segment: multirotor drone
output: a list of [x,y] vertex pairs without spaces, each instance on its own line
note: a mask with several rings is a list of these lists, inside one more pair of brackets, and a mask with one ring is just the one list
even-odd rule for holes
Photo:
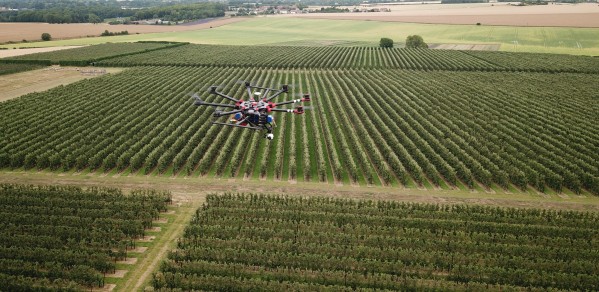
[[[255,130],[257,131],[266,130],[265,138],[270,140],[274,139],[273,129],[275,125],[274,117],[269,113],[274,112],[284,112],[298,114],[303,114],[308,107],[298,106],[294,109],[287,109],[275,108],[278,106],[311,101],[310,94],[303,94],[301,98],[277,103],[270,101],[278,96],[289,91],[289,85],[282,85],[280,89],[257,86],[253,85],[249,82],[243,80],[249,100],[237,99],[218,91],[218,86],[210,86],[209,93],[219,96],[234,102],[236,104],[228,104],[207,102],[203,101],[197,93],[192,96],[195,100],[194,106],[212,106],[217,108],[213,114],[213,117],[218,118],[231,115],[229,122],[212,122],[213,125],[236,127]],[[230,111],[223,111],[219,109],[221,107],[234,109]],[[257,91],[262,89],[263,92]]]

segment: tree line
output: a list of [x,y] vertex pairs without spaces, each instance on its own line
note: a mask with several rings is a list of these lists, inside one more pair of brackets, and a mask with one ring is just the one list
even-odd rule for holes
[[92,2],[88,3],[84,2],[58,1],[55,5],[31,3],[30,5],[18,5],[11,2],[4,3],[0,1],[0,7],[7,7],[15,10],[3,11],[0,12],[0,22],[36,22],[59,23],[99,23],[111,18],[127,18],[132,21],[157,18],[170,21],[177,21],[201,19],[211,17],[215,17],[224,16],[225,5],[216,3],[179,4],[173,5],[163,5],[137,9],[126,9],[116,2]]

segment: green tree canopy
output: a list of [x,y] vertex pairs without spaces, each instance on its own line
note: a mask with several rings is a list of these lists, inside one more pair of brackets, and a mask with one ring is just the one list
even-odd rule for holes
[[382,38],[381,37],[379,46],[383,48],[392,48],[394,43],[392,39],[388,38]]
[[44,41],[50,41],[51,39],[51,35],[48,33],[42,33],[41,38]]
[[411,35],[406,38],[406,42],[405,47],[408,48],[428,48],[428,46],[424,41],[422,37],[418,35]]
[[88,14],[88,22],[90,23],[94,23],[94,24],[102,22],[102,19],[97,15],[93,13],[89,13],[91,14]]

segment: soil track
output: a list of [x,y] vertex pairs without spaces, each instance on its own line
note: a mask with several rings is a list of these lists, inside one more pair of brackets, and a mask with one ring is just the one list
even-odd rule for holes
[[479,204],[509,207],[565,209],[599,211],[599,197],[592,197],[561,195],[553,195],[522,193],[483,193],[474,191],[452,190],[427,190],[372,186],[368,187],[349,185],[336,185],[312,182],[308,183],[304,182],[291,183],[286,181],[235,180],[211,178],[183,178],[152,176],[130,176],[95,174],[38,172],[22,171],[5,171],[0,172],[0,183],[39,184],[45,185],[50,184],[115,187],[120,188],[126,191],[134,189],[147,188],[168,190],[172,192],[175,199],[180,202],[200,202],[204,201],[206,194],[218,192],[252,192],[286,194],[306,196],[319,195],[358,199],[389,200],[412,202],[454,204]]
[[236,18],[224,17],[213,19],[213,20],[192,25],[111,25],[103,23],[99,24],[80,23],[76,24],[59,24],[37,23],[0,23],[0,43],[4,43],[9,41],[36,40],[40,40],[42,33],[46,32],[51,34],[53,40],[74,38],[90,36],[96,37],[106,30],[113,32],[128,31],[129,34],[166,32],[184,31],[206,29],[244,20],[248,18]]
[[[293,17],[319,18],[326,19],[365,20],[441,24],[473,24],[480,23],[485,25],[564,27],[582,27],[595,28],[599,27],[599,5],[592,3],[552,5],[517,6],[507,3],[483,3],[479,4],[436,4],[414,5],[375,5],[357,8],[372,9],[388,8],[391,12],[348,13],[318,13],[294,15]],[[350,10],[357,7],[351,6]]]

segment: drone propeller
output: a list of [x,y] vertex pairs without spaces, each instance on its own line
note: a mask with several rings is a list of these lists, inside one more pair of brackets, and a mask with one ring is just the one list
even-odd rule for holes
[[310,97],[311,96],[310,93],[296,93],[292,96],[304,99],[303,101],[309,101],[311,100]]
[[296,84],[290,83],[280,83],[278,86],[279,88],[283,86],[283,85],[287,85],[289,87],[287,88],[294,89],[298,86]]
[[242,79],[240,79],[235,82],[237,84],[242,84],[246,86],[254,86],[258,83],[256,81],[250,80],[250,81]]
[[212,85],[208,87],[207,88],[206,90],[211,93],[215,92],[216,91],[220,90],[225,87],[223,86],[225,85]]
[[190,97],[196,100],[195,104],[198,105],[200,105],[204,103],[204,102],[197,93],[189,93],[188,95],[192,96]]

